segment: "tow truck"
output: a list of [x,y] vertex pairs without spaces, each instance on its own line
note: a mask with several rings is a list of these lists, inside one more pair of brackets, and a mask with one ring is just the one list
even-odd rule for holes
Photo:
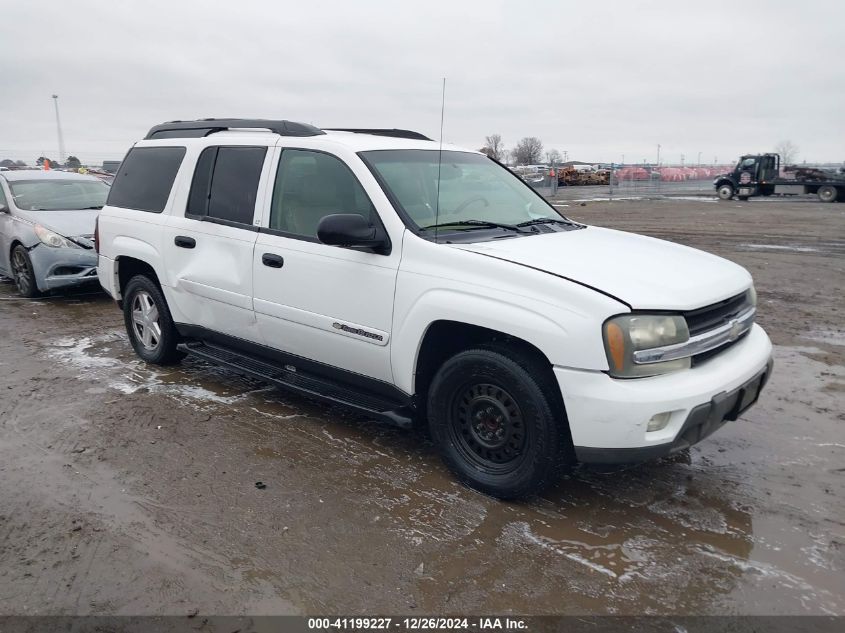
[[736,195],[742,202],[753,196],[816,194],[822,202],[834,202],[838,200],[845,200],[845,174],[810,167],[794,166],[784,166],[781,171],[781,155],[774,153],[758,155],[743,155],[732,172],[718,176],[713,182],[720,200],[730,200]]

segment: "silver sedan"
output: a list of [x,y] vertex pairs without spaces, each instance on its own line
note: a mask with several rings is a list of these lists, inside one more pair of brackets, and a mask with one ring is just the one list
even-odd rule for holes
[[46,291],[97,281],[97,259],[93,239],[98,211],[105,203],[110,187],[92,176],[56,171],[20,170],[0,172],[0,273],[13,279],[20,294],[27,297],[34,297]]

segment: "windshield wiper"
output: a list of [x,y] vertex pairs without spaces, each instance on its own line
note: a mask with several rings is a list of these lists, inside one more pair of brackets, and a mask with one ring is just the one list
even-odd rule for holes
[[103,205],[96,205],[92,206],[84,207],[77,210],[87,210],[91,209],[95,210],[99,210],[103,208]]
[[538,218],[516,224],[517,227],[524,227],[542,224],[563,224],[571,226],[580,226],[579,224],[570,220],[559,219],[555,218]]
[[455,221],[451,221],[422,227],[422,230],[427,230],[452,226],[469,226],[481,228],[500,228],[520,233],[528,233],[519,227],[522,225],[513,225],[482,220],[470,219],[472,220]]

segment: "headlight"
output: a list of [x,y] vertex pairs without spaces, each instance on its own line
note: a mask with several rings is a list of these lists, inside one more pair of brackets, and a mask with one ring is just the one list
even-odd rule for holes
[[689,341],[689,331],[685,320],[682,316],[663,315],[628,314],[610,318],[604,325],[604,340],[611,376],[621,378],[627,378],[651,376],[689,368],[691,363],[690,358],[643,364],[634,364],[633,353],[637,351],[681,343]]
[[752,306],[756,307],[757,303],[757,294],[754,285],[752,285],[749,290],[748,293],[749,300]]
[[34,227],[34,231],[41,242],[50,247],[57,248],[63,247],[72,248],[79,248],[79,246],[60,235],[40,225],[36,224]]

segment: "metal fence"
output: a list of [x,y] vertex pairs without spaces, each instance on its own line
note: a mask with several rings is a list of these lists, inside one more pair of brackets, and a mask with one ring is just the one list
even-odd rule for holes
[[[668,165],[654,166],[626,165],[603,169],[600,167],[586,172],[581,176],[572,177],[561,167],[551,167],[544,173],[525,177],[526,181],[542,195],[549,198],[564,200],[597,200],[618,198],[700,196],[716,196],[713,181],[716,175],[730,171],[730,166],[689,167]],[[588,184],[600,179],[603,184]]]

